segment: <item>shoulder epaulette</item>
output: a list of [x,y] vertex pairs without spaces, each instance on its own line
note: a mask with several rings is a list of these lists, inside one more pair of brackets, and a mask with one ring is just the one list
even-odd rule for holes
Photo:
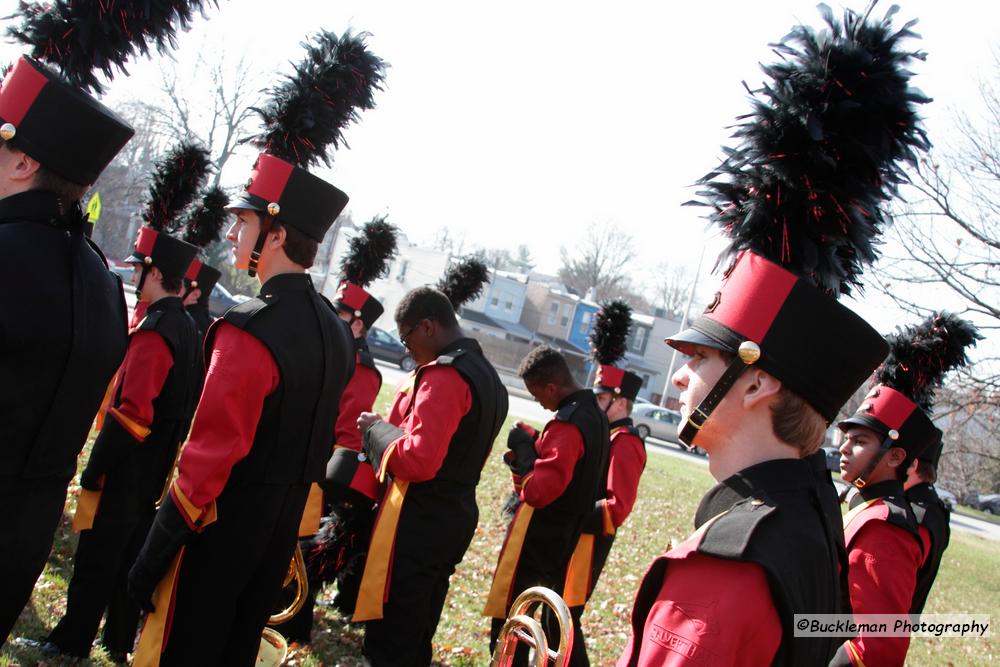
[[158,310],[151,313],[147,313],[136,329],[139,330],[148,331],[155,330],[165,311]]
[[358,360],[360,364],[366,366],[370,368],[375,368],[374,358],[371,353],[367,348],[363,348],[358,350]]
[[637,437],[644,442],[644,439],[641,434],[639,430],[634,426],[630,426],[627,428],[627,432]]
[[758,497],[744,499],[738,503],[712,523],[706,531],[698,547],[698,552],[726,559],[739,559],[743,557],[754,533],[762,524],[764,520],[773,514],[776,510],[774,503],[765,495]]
[[228,322],[244,330],[248,324],[257,314],[278,301],[278,297],[274,296],[257,297],[232,307],[224,314],[223,318]]
[[569,421],[579,404],[577,401],[575,401],[563,407],[556,412],[555,419],[562,421]]
[[453,364],[455,360],[467,351],[463,349],[459,349],[444,355],[440,355],[434,362],[438,365],[449,366]]

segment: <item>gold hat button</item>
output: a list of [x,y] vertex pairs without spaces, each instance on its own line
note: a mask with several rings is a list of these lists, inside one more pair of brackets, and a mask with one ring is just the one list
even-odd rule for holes
[[8,122],[0,126],[0,137],[5,141],[9,141],[15,136],[16,132],[16,128],[14,124]]

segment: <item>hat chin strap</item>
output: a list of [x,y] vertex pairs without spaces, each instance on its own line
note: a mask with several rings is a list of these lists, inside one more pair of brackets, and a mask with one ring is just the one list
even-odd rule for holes
[[871,474],[887,452],[893,447],[894,439],[887,435],[883,440],[879,449],[865,467],[862,472],[852,483],[858,490],[862,489],[868,484],[867,477]]
[[694,439],[714,410],[719,404],[737,380],[759,357],[759,347],[758,356],[750,361],[745,361],[739,353],[730,364],[708,394],[692,412],[683,427],[679,436],[682,443],[690,449],[694,447]]
[[138,282],[135,291],[137,301],[141,299],[142,291],[148,272],[149,264],[143,263]]
[[251,278],[257,276],[257,270],[262,251],[267,235],[271,230],[275,217],[262,212],[260,228],[253,249],[250,254],[248,265],[248,274]]

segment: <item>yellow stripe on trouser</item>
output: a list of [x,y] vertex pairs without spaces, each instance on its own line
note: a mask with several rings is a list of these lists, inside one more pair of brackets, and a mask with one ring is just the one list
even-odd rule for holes
[[563,597],[568,607],[584,606],[586,602],[593,564],[594,540],[594,534],[582,533],[570,560],[564,585]]
[[317,483],[312,483],[310,487],[309,493],[300,523],[298,534],[299,537],[306,537],[314,535],[318,532],[321,518],[323,514],[323,494],[322,490]]
[[153,597],[155,611],[147,615],[143,624],[133,662],[133,667],[158,667],[168,636],[168,622],[172,614],[176,589],[177,578],[184,552],[183,546],[173,561],[165,576],[156,587]]
[[849,657],[853,664],[859,667],[866,667],[857,649],[854,645],[852,641],[848,640],[846,643],[847,650]]
[[[102,494],[102,490],[90,490],[81,488],[80,493],[78,497],[76,510],[74,514],[72,525],[73,532],[78,533],[84,530],[92,529],[101,498]],[[101,476],[102,485],[105,476]]]
[[522,502],[516,513],[510,527],[507,539],[501,552],[484,612],[485,616],[502,619],[507,617],[507,609],[517,567],[520,557],[528,527],[532,518],[534,508]]
[[387,491],[377,518],[370,544],[352,622],[382,619],[384,605],[389,575],[389,569],[401,510],[408,487],[408,482],[394,479]]

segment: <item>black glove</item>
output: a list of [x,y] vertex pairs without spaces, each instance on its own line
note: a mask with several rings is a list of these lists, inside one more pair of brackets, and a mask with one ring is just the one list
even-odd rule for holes
[[81,474],[80,483],[83,488],[92,491],[101,490],[103,486],[101,479],[109,470],[132,453],[137,442],[112,415],[108,415],[100,432],[91,450],[87,465]]
[[515,426],[509,431],[507,442],[508,451],[504,456],[504,461],[515,475],[523,476],[532,471],[537,455],[534,441],[530,434]]
[[377,474],[381,467],[382,457],[390,444],[405,434],[403,430],[387,422],[380,420],[372,424],[363,434],[363,451]]
[[156,610],[151,600],[156,587],[168,570],[172,561],[181,548],[195,531],[189,526],[178,507],[174,503],[169,492],[165,498],[146,537],[145,542],[128,575],[128,592],[140,609],[148,613]]

